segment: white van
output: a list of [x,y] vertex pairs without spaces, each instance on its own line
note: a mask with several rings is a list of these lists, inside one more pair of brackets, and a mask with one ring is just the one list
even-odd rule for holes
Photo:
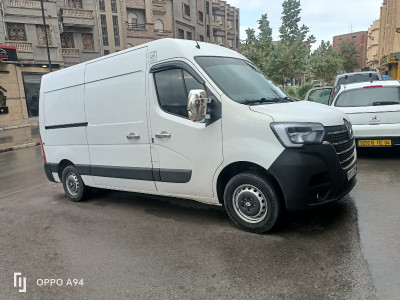
[[92,187],[186,198],[213,204],[222,204],[235,224],[246,231],[265,232],[276,224],[283,209],[298,210],[339,199],[349,193],[356,183],[356,152],[350,123],[344,113],[334,108],[313,103],[293,101],[254,67],[250,61],[238,53],[212,44],[170,39],[163,39],[122,51],[43,76],[40,93],[40,128],[47,176],[51,181],[62,182],[67,196],[74,201],[81,201]]

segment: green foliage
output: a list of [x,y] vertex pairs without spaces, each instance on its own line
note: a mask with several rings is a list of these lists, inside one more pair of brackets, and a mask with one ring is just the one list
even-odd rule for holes
[[308,91],[313,88],[313,85],[311,84],[306,84],[298,88],[292,87],[289,86],[285,87],[285,93],[294,98],[303,100]]
[[314,77],[320,79],[324,82],[332,82],[341,69],[343,64],[343,61],[341,55],[335,51],[329,41],[327,42],[322,41],[320,46],[313,53],[310,58],[309,63],[309,68]]
[[343,42],[340,47],[339,53],[342,58],[343,62],[343,67],[346,72],[352,72],[358,65],[358,56],[359,56],[355,48],[354,43],[350,40]]
[[297,93],[297,98],[302,100],[304,99],[306,94],[307,94],[307,92],[313,88],[313,85],[311,84],[306,84],[298,88]]
[[297,98],[297,89],[289,86],[287,87],[285,87],[285,93],[290,96],[296,98]]

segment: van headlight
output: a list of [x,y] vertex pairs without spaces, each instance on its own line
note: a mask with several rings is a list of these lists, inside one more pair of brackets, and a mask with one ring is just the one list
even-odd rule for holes
[[322,144],[325,132],[323,124],[317,123],[271,123],[270,125],[273,131],[284,147],[291,148],[299,148],[306,144]]

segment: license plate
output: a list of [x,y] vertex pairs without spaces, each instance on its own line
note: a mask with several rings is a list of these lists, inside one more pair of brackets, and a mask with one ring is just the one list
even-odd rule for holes
[[357,166],[355,165],[354,167],[350,169],[347,173],[347,177],[349,181],[350,180],[356,175],[357,171]]
[[358,142],[358,146],[361,147],[388,147],[392,146],[392,140],[388,139],[386,140],[359,140]]

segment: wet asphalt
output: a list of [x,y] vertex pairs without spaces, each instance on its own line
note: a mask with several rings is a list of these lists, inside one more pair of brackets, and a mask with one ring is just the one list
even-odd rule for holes
[[[400,155],[392,151],[360,153],[358,183],[355,189],[342,201],[303,213],[289,214],[279,228],[270,234],[257,235],[244,232],[235,227],[221,207],[211,206],[190,201],[120,192],[97,190],[87,202],[73,203],[65,197],[61,185],[48,182],[44,174],[40,146],[0,154],[0,299],[378,299],[397,299],[400,286],[399,236],[400,192],[399,170]],[[21,272],[27,281],[27,293],[20,293],[13,285],[13,272]],[[46,279],[63,279],[63,286],[37,286],[37,280]],[[83,279],[84,285],[66,286],[68,279]]]
[[39,126],[35,125],[32,125],[32,126],[15,129],[8,130],[4,130],[0,131],[0,147],[2,144],[6,144],[19,142],[29,140],[33,138],[36,138],[40,136],[39,131]]

